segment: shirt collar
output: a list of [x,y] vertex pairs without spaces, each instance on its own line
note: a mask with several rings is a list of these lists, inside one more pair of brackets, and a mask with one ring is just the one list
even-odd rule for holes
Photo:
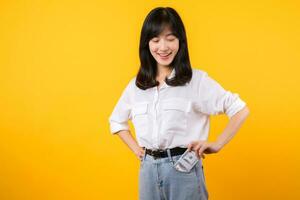
[[[174,67],[171,72],[167,77],[169,79],[173,78],[174,77],[176,72]],[[167,85],[165,81],[163,81],[163,83],[161,87],[160,88],[160,89],[172,87],[168,85]]]
[[176,73],[175,68],[173,68],[169,76],[167,76],[168,79],[173,78],[175,75],[175,71]]

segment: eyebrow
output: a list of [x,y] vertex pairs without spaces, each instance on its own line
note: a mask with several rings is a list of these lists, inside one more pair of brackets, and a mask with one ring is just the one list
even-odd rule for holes
[[166,36],[172,35],[175,36],[173,32],[166,34]]
[[[176,37],[174,33],[175,32],[171,32],[167,34],[166,33],[166,37],[171,35]],[[157,36],[159,35],[155,36],[155,37],[159,37]]]

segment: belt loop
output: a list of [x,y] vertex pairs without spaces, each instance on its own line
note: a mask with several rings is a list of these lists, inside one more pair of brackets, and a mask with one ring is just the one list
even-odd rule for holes
[[171,163],[172,162],[174,164],[171,154],[170,149],[168,147],[167,152],[168,156]]
[[145,152],[143,158],[142,157],[143,161],[144,161],[146,157],[146,147],[144,147]]

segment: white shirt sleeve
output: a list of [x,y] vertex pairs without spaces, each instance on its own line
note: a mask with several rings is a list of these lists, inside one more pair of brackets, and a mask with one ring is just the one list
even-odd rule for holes
[[123,91],[121,95],[110,116],[109,115],[110,131],[113,135],[114,134],[121,130],[129,130],[128,120],[131,118],[131,105],[130,96],[133,80],[131,80]]
[[205,71],[200,81],[200,83],[198,91],[198,99],[199,99],[198,103],[199,103],[198,107],[200,111],[209,115],[225,114],[230,118],[243,108],[246,104],[239,96],[239,94],[226,90],[215,80],[209,76]]

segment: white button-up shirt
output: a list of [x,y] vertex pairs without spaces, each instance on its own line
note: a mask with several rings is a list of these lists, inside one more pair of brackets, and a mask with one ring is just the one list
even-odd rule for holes
[[[213,79],[203,70],[192,68],[193,71],[192,80],[184,86],[170,86],[163,82],[161,86],[150,88],[146,90],[142,90],[135,85],[136,76],[130,80],[109,117],[110,129],[111,133],[114,134],[121,130],[129,130],[128,120],[131,120],[134,126],[137,141],[140,146],[150,149],[163,149],[177,147],[186,147],[191,141],[198,140],[207,140],[209,131],[210,123],[209,115],[225,114],[230,118],[247,104],[237,94],[224,89],[220,84]],[[168,77],[169,79],[175,75],[175,68]]]

